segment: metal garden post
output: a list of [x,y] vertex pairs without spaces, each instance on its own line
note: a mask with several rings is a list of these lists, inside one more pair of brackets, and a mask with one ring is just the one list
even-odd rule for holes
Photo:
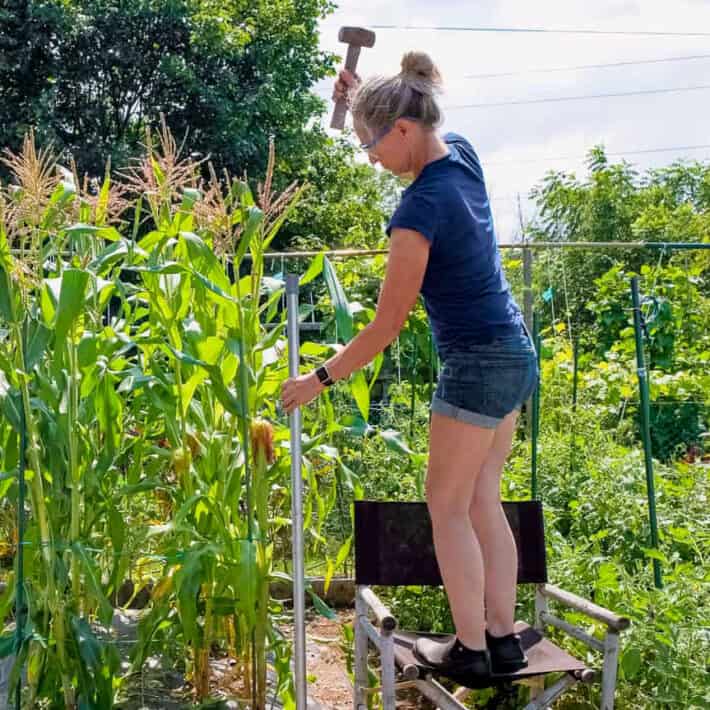
[[[532,278],[533,257],[531,249],[524,246],[523,251],[523,308],[524,320],[529,332],[533,331],[533,301]],[[532,411],[532,397],[526,402],[526,435],[531,438],[532,432],[532,419],[530,415]]]
[[[537,385],[533,393],[532,400],[532,440],[531,463],[531,499],[536,499],[538,495],[537,462],[539,426],[539,415],[540,395],[541,377],[539,374]],[[540,368],[540,351],[539,320],[537,312],[533,313],[533,342],[535,346],[538,365],[538,371]]]
[[[300,408],[295,408],[290,417],[292,528],[292,564],[294,627],[294,653],[296,706],[297,710],[307,710],[306,648],[305,619],[303,524],[301,455],[301,432],[302,428]],[[300,349],[298,296],[299,290],[299,278],[297,274],[287,274],[286,279],[287,317],[287,325],[289,349],[289,377],[296,377],[299,373],[299,353]]]
[[[658,537],[652,451],[650,432],[650,415],[648,375],[645,364],[642,335],[642,325],[639,294],[638,277],[632,277],[631,284],[637,364],[637,372],[639,384],[641,408],[641,428],[644,450],[651,542],[652,549],[658,549]],[[653,558],[654,580],[656,588],[662,588],[662,583],[660,563],[658,559]]]

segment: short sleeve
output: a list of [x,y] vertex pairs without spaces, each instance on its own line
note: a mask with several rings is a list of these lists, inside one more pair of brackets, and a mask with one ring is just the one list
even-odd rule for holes
[[433,197],[424,193],[415,192],[404,196],[401,202],[394,213],[386,229],[387,236],[391,236],[392,229],[397,228],[408,229],[420,232],[432,245],[435,241],[437,221],[437,204]]

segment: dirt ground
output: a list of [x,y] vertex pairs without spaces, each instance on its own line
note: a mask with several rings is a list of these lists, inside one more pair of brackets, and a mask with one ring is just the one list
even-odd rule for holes
[[[315,615],[311,611],[307,617],[306,634],[307,644],[307,671],[311,681],[308,687],[309,700],[314,700],[324,710],[351,710],[353,687],[347,672],[345,652],[342,647],[344,642],[342,631],[343,625],[353,623],[354,610],[336,610],[337,617],[334,621]],[[405,691],[398,694],[397,710],[427,710],[434,707],[425,699],[420,697],[415,691]],[[374,657],[371,667],[376,668]]]
[[345,653],[342,648],[343,641],[342,626],[352,622],[354,614],[352,610],[337,611],[337,620],[330,620],[320,616],[310,616],[306,627],[307,649],[307,672],[312,681],[308,688],[308,695],[324,709],[343,710],[352,708],[352,684],[347,673]]

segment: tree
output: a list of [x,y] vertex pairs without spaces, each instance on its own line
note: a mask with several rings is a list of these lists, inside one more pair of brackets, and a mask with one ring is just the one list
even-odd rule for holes
[[[597,146],[589,154],[589,175],[584,180],[566,172],[550,172],[532,193],[539,209],[539,215],[527,228],[528,237],[540,241],[630,242],[635,241],[710,241],[710,164],[678,162],[666,167],[639,174],[628,162],[610,164],[602,148]],[[549,322],[553,307],[556,314],[580,324],[592,322],[593,316],[586,306],[597,292],[595,282],[615,263],[627,271],[638,272],[643,265],[655,265],[659,260],[660,251],[648,249],[615,249],[590,250],[573,249],[539,254],[535,289],[552,307],[543,309],[543,318]],[[688,258],[707,259],[706,255],[698,254]]]
[[322,148],[296,171],[295,178],[302,183],[308,183],[308,188],[284,230],[280,245],[291,244],[306,249],[363,248],[384,248],[387,244],[384,228],[393,210],[401,182],[387,172],[378,172],[365,162],[358,162],[354,147],[344,138],[330,139],[323,135]]
[[[23,137],[30,127],[43,123],[54,91],[54,79],[59,69],[57,50],[60,39],[68,29],[66,25],[67,18],[63,7],[53,2],[34,2],[30,0],[5,0],[0,8],[0,146],[17,150],[22,143]],[[46,138],[46,134],[39,134],[42,139]]]
[[0,15],[0,79],[4,88],[0,120],[2,145],[17,150],[23,135],[33,125],[41,142],[53,141],[57,149],[76,158],[79,171],[101,176],[108,156],[117,168],[139,153],[146,125],[157,125],[161,112],[175,137],[185,136],[185,151],[211,155],[216,168],[261,175],[265,166],[269,138],[274,135],[280,154],[297,164],[313,149],[315,139],[307,123],[322,112],[323,102],[308,90],[314,82],[332,72],[334,57],[318,48],[317,22],[333,8],[329,0],[136,0],[55,0],[47,2],[13,2]]

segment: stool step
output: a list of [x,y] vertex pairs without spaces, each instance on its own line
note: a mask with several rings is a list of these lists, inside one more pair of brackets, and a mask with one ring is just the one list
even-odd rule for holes
[[[450,678],[463,686],[471,688],[491,687],[508,683],[530,677],[544,675],[557,672],[569,672],[580,678],[583,672],[588,670],[586,665],[557,646],[525,622],[517,622],[514,631],[520,635],[523,648],[528,658],[528,666],[512,674],[492,677],[483,681],[477,679],[462,677]],[[402,630],[398,630],[393,633],[395,661],[398,667],[405,670],[407,677],[412,677],[415,667],[419,672],[419,677],[424,677],[428,674],[438,675],[433,669],[422,666],[413,653],[413,647],[418,637],[436,638],[447,641],[449,635]]]

